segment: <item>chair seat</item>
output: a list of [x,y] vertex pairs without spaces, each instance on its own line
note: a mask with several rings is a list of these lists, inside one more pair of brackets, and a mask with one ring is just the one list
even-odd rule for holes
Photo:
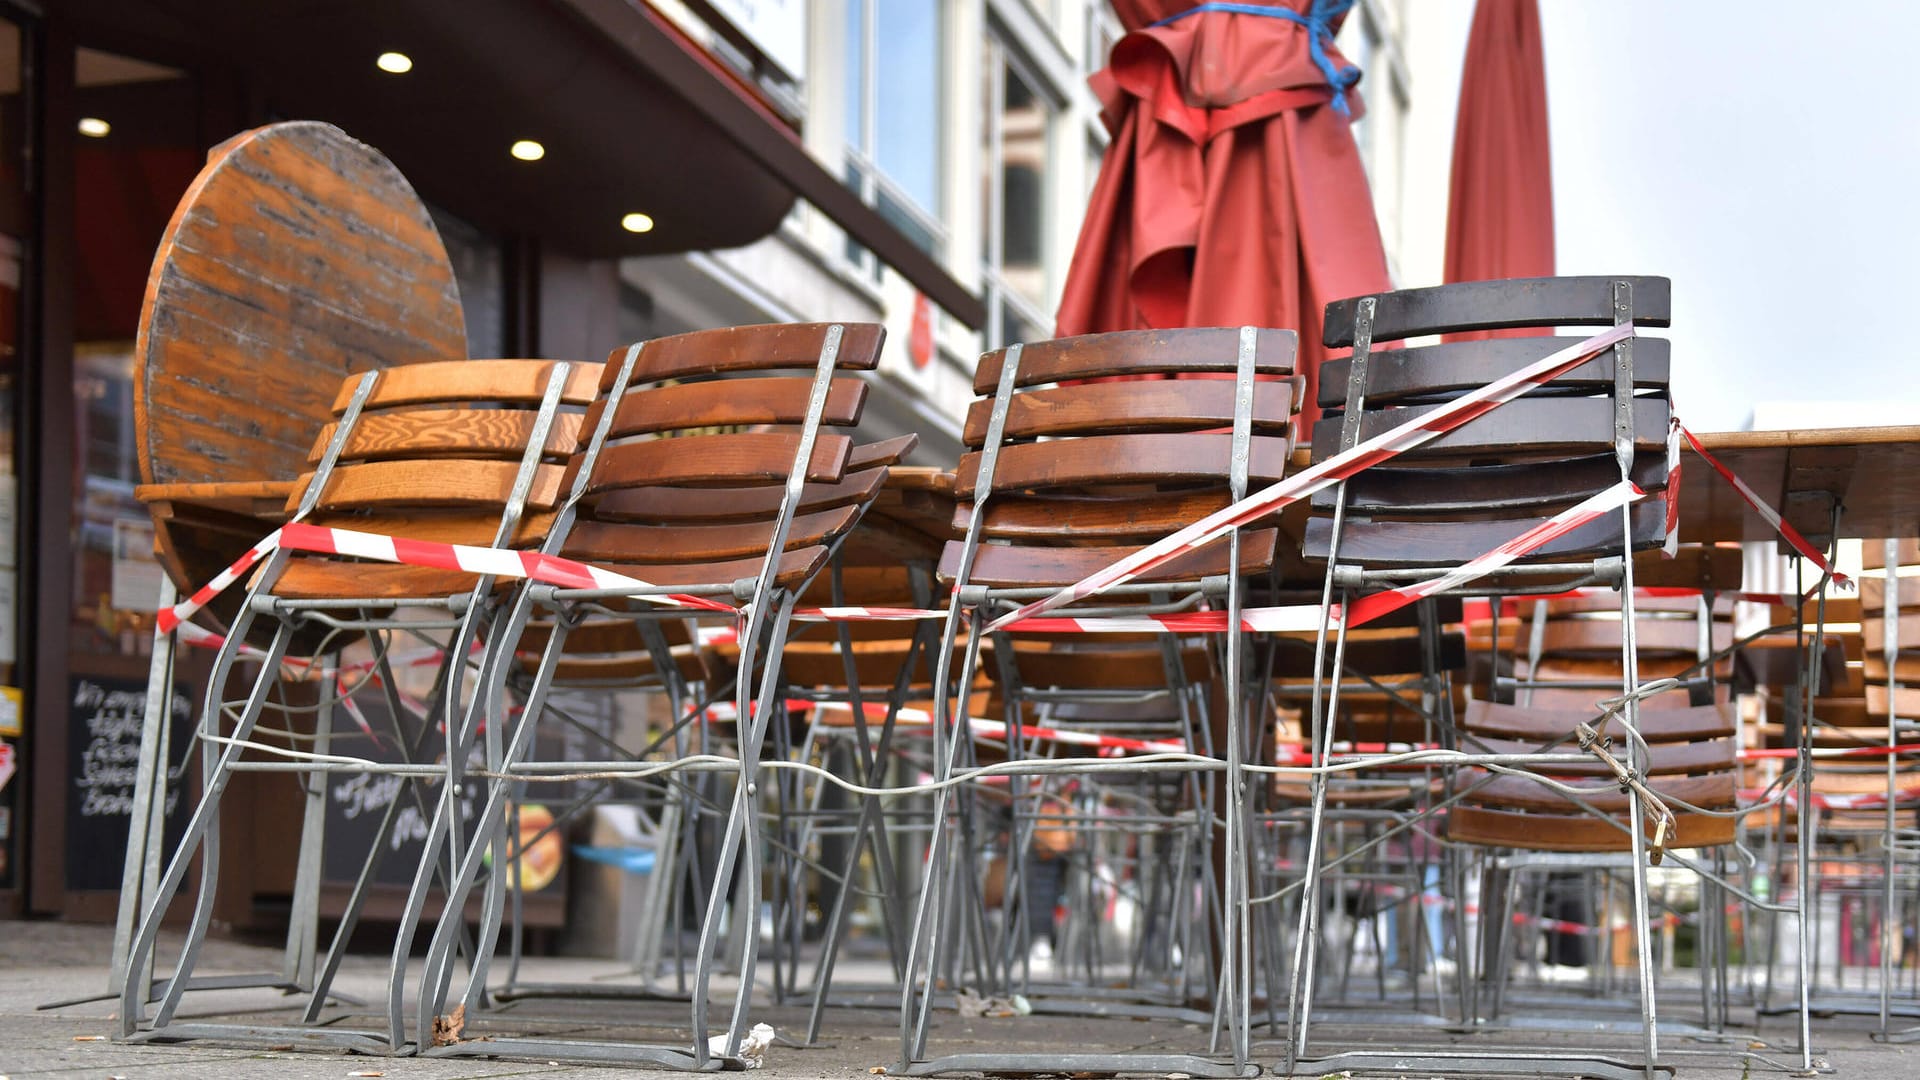
[[[1573,815],[1513,812],[1456,806],[1447,813],[1449,840],[1482,846],[1561,852],[1615,852],[1631,850],[1631,836],[1606,821],[1586,814]],[[1713,847],[1734,842],[1738,819],[1694,814],[1676,814],[1676,835],[1666,844],[1670,848]]]
[[[479,575],[463,571],[389,564],[355,563],[324,559],[294,558],[270,590],[275,597],[293,600],[346,599],[364,598],[385,600],[441,598],[471,592]],[[514,579],[498,579],[495,591],[505,590],[514,584]]]

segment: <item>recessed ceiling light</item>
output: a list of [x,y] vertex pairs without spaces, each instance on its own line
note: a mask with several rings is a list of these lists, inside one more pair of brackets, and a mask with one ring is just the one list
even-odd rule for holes
[[406,74],[413,68],[413,62],[409,56],[403,53],[392,51],[388,51],[379,55],[376,60],[376,66],[382,71],[393,74]]
[[653,218],[645,213],[633,212],[624,215],[620,223],[625,230],[636,234],[650,232],[654,227],[655,223]]
[[536,141],[523,139],[513,143],[510,149],[512,156],[523,161],[537,161],[544,157],[546,151],[543,145]]
[[92,117],[83,117],[78,122],[78,130],[80,134],[90,137],[99,138],[107,136],[111,130],[111,125],[103,119]]

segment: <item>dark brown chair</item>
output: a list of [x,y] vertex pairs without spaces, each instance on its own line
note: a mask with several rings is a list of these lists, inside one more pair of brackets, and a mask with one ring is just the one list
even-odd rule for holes
[[[1631,336],[1528,393],[1313,495],[1302,555],[1326,565],[1326,596],[1347,611],[1371,593],[1440,577],[1590,496],[1630,480],[1647,493],[1664,493],[1668,472],[1665,448],[1670,419],[1668,342]],[[1312,434],[1313,459],[1318,463],[1426,415],[1468,392],[1581,342],[1581,337],[1551,337],[1559,327],[1667,326],[1670,301],[1666,279],[1591,277],[1475,282],[1351,298],[1327,306],[1323,343],[1352,353],[1322,366],[1318,402],[1324,411]],[[1597,584],[1629,587],[1621,618],[1632,619],[1632,557],[1664,542],[1665,507],[1653,499],[1604,516],[1551,541],[1527,557],[1452,592],[1476,596],[1498,596]],[[1288,1009],[1287,1068],[1304,1068],[1320,945],[1322,837],[1330,780],[1318,773],[1311,782],[1310,837]],[[1351,628],[1343,621],[1324,630],[1311,670],[1323,673],[1308,721],[1314,763],[1328,760],[1346,681],[1336,677]],[[1429,336],[1497,332],[1491,339],[1413,343]],[[1337,1055],[1310,1060],[1326,1068],[1360,1067]],[[1461,979],[1460,1009],[1472,1008]],[[1620,693],[1636,681],[1625,671]]]

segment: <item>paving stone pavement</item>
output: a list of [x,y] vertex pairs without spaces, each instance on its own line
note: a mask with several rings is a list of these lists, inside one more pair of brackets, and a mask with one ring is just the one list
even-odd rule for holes
[[[557,1065],[542,1061],[385,1057],[212,1045],[142,1045],[114,1041],[116,1001],[94,1001],[45,1010],[44,1004],[104,992],[111,927],[38,921],[0,923],[0,1080],[32,1078],[235,1078],[271,1076],[279,1080],[335,1080],[370,1076],[414,1080],[550,1075],[586,1078],[632,1076],[634,1069]],[[1181,1052],[1205,1049],[1207,1031],[1191,1023],[1041,1015],[964,1019],[951,1012],[938,1016],[932,1046],[935,1054],[1001,1051],[1058,1054],[1069,1048]],[[898,1008],[835,1007],[826,1019],[822,1046],[804,1048],[786,1043],[805,1031],[805,1008],[761,1005],[751,1018],[771,1024],[783,1038],[767,1051],[763,1077],[866,1077],[898,1063]],[[1637,1038],[1615,1032],[1543,1030],[1524,1024],[1467,1038],[1378,1012],[1366,1027],[1336,1017],[1314,1028],[1317,1052],[1370,1049],[1413,1052],[1415,1048],[1551,1051],[1603,1043],[1629,1052]],[[467,1034],[522,1033],[674,1041],[687,1021],[684,1003],[658,1001],[586,1004],[524,999],[470,1023]],[[1750,1080],[1797,1068],[1790,1019],[1772,1017],[1712,1041],[1670,1037],[1668,1059],[1686,1080]],[[1815,1043],[1823,1074],[1859,1080],[1920,1080],[1920,1047],[1874,1043],[1870,1019],[1833,1016],[1817,1023]],[[286,1023],[297,1000],[269,990],[221,990],[190,994],[182,1016],[254,1023]],[[203,972],[265,972],[277,969],[277,950],[212,940],[200,965]],[[590,982],[623,974],[612,961],[540,958],[522,973],[530,981]],[[374,1001],[384,985],[383,959],[355,956],[342,971],[341,990]],[[1254,1056],[1268,1076],[1279,1072],[1280,1042],[1258,1038]],[[1318,1066],[1299,1075],[1321,1077],[1340,1069]],[[344,1016],[344,1023],[368,1023],[363,1014]]]

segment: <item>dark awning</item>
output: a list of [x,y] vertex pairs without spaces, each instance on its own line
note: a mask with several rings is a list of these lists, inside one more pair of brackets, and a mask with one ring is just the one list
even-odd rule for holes
[[[86,22],[163,36],[237,71],[277,117],[328,120],[382,151],[434,202],[484,228],[534,236],[565,252],[595,258],[736,247],[771,234],[799,195],[811,201],[951,315],[976,328],[985,321],[982,302],[807,154],[798,137],[735,79],[646,5],[627,0],[336,0],[322,2],[211,0],[161,6],[124,0],[80,0],[74,14]],[[387,49],[407,53],[415,64],[400,77],[376,70],[373,60]],[[539,162],[515,161],[507,149],[517,139],[536,139],[547,151]],[[623,230],[620,219],[632,211],[651,215],[656,227],[641,235]]]

